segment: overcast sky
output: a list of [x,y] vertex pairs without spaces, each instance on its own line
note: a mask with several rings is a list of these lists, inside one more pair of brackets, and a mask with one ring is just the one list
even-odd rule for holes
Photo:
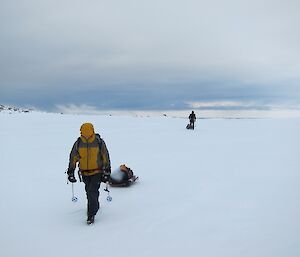
[[269,108],[273,106],[295,107],[300,105],[300,0],[248,0],[180,0],[42,0],[0,0],[0,104],[25,105],[50,110],[60,106],[82,105],[93,106],[100,109],[170,109],[193,108]]

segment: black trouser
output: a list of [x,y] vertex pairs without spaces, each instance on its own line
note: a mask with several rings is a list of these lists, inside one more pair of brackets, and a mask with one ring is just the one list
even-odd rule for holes
[[83,176],[83,181],[85,184],[85,189],[87,197],[87,202],[88,200],[87,207],[87,215],[89,216],[96,215],[97,211],[98,211],[100,206],[99,201],[99,190],[101,182],[101,174],[100,173],[90,176]]
[[192,120],[190,120],[190,125],[193,130],[194,128],[194,121]]

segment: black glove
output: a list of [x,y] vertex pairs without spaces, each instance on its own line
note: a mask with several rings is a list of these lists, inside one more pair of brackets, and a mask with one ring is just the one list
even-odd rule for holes
[[74,170],[68,169],[67,173],[68,175],[68,180],[72,183],[76,183],[77,181],[74,175]]
[[103,172],[101,181],[105,183],[109,181],[111,172],[111,168],[110,167],[106,168]]
[[77,181],[74,175],[75,174],[71,175],[68,175],[68,180],[72,183],[76,183]]

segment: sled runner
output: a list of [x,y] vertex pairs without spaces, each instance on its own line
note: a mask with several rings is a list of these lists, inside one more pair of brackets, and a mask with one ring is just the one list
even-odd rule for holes
[[139,177],[134,175],[132,178],[127,180],[128,181],[120,182],[116,182],[110,181],[109,184],[111,187],[128,187],[130,186],[137,181]]

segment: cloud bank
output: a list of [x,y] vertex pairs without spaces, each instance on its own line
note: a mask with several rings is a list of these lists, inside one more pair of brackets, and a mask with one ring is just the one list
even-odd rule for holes
[[[1,39],[0,60],[0,101],[6,103],[35,105],[48,109],[58,104],[86,104],[97,108],[134,109],[155,109],[190,108],[188,102],[215,102],[233,101],[242,106],[249,106],[249,101],[254,106],[280,104],[293,106],[299,104],[300,54],[300,33],[298,26],[300,19],[298,12],[300,5],[298,1],[253,1],[222,0],[202,1],[191,0],[183,1],[159,0],[149,1],[139,0],[123,1],[81,0],[45,1],[29,0],[24,2],[3,0],[0,4],[0,35]],[[216,104],[214,108],[220,108],[220,104]]]

